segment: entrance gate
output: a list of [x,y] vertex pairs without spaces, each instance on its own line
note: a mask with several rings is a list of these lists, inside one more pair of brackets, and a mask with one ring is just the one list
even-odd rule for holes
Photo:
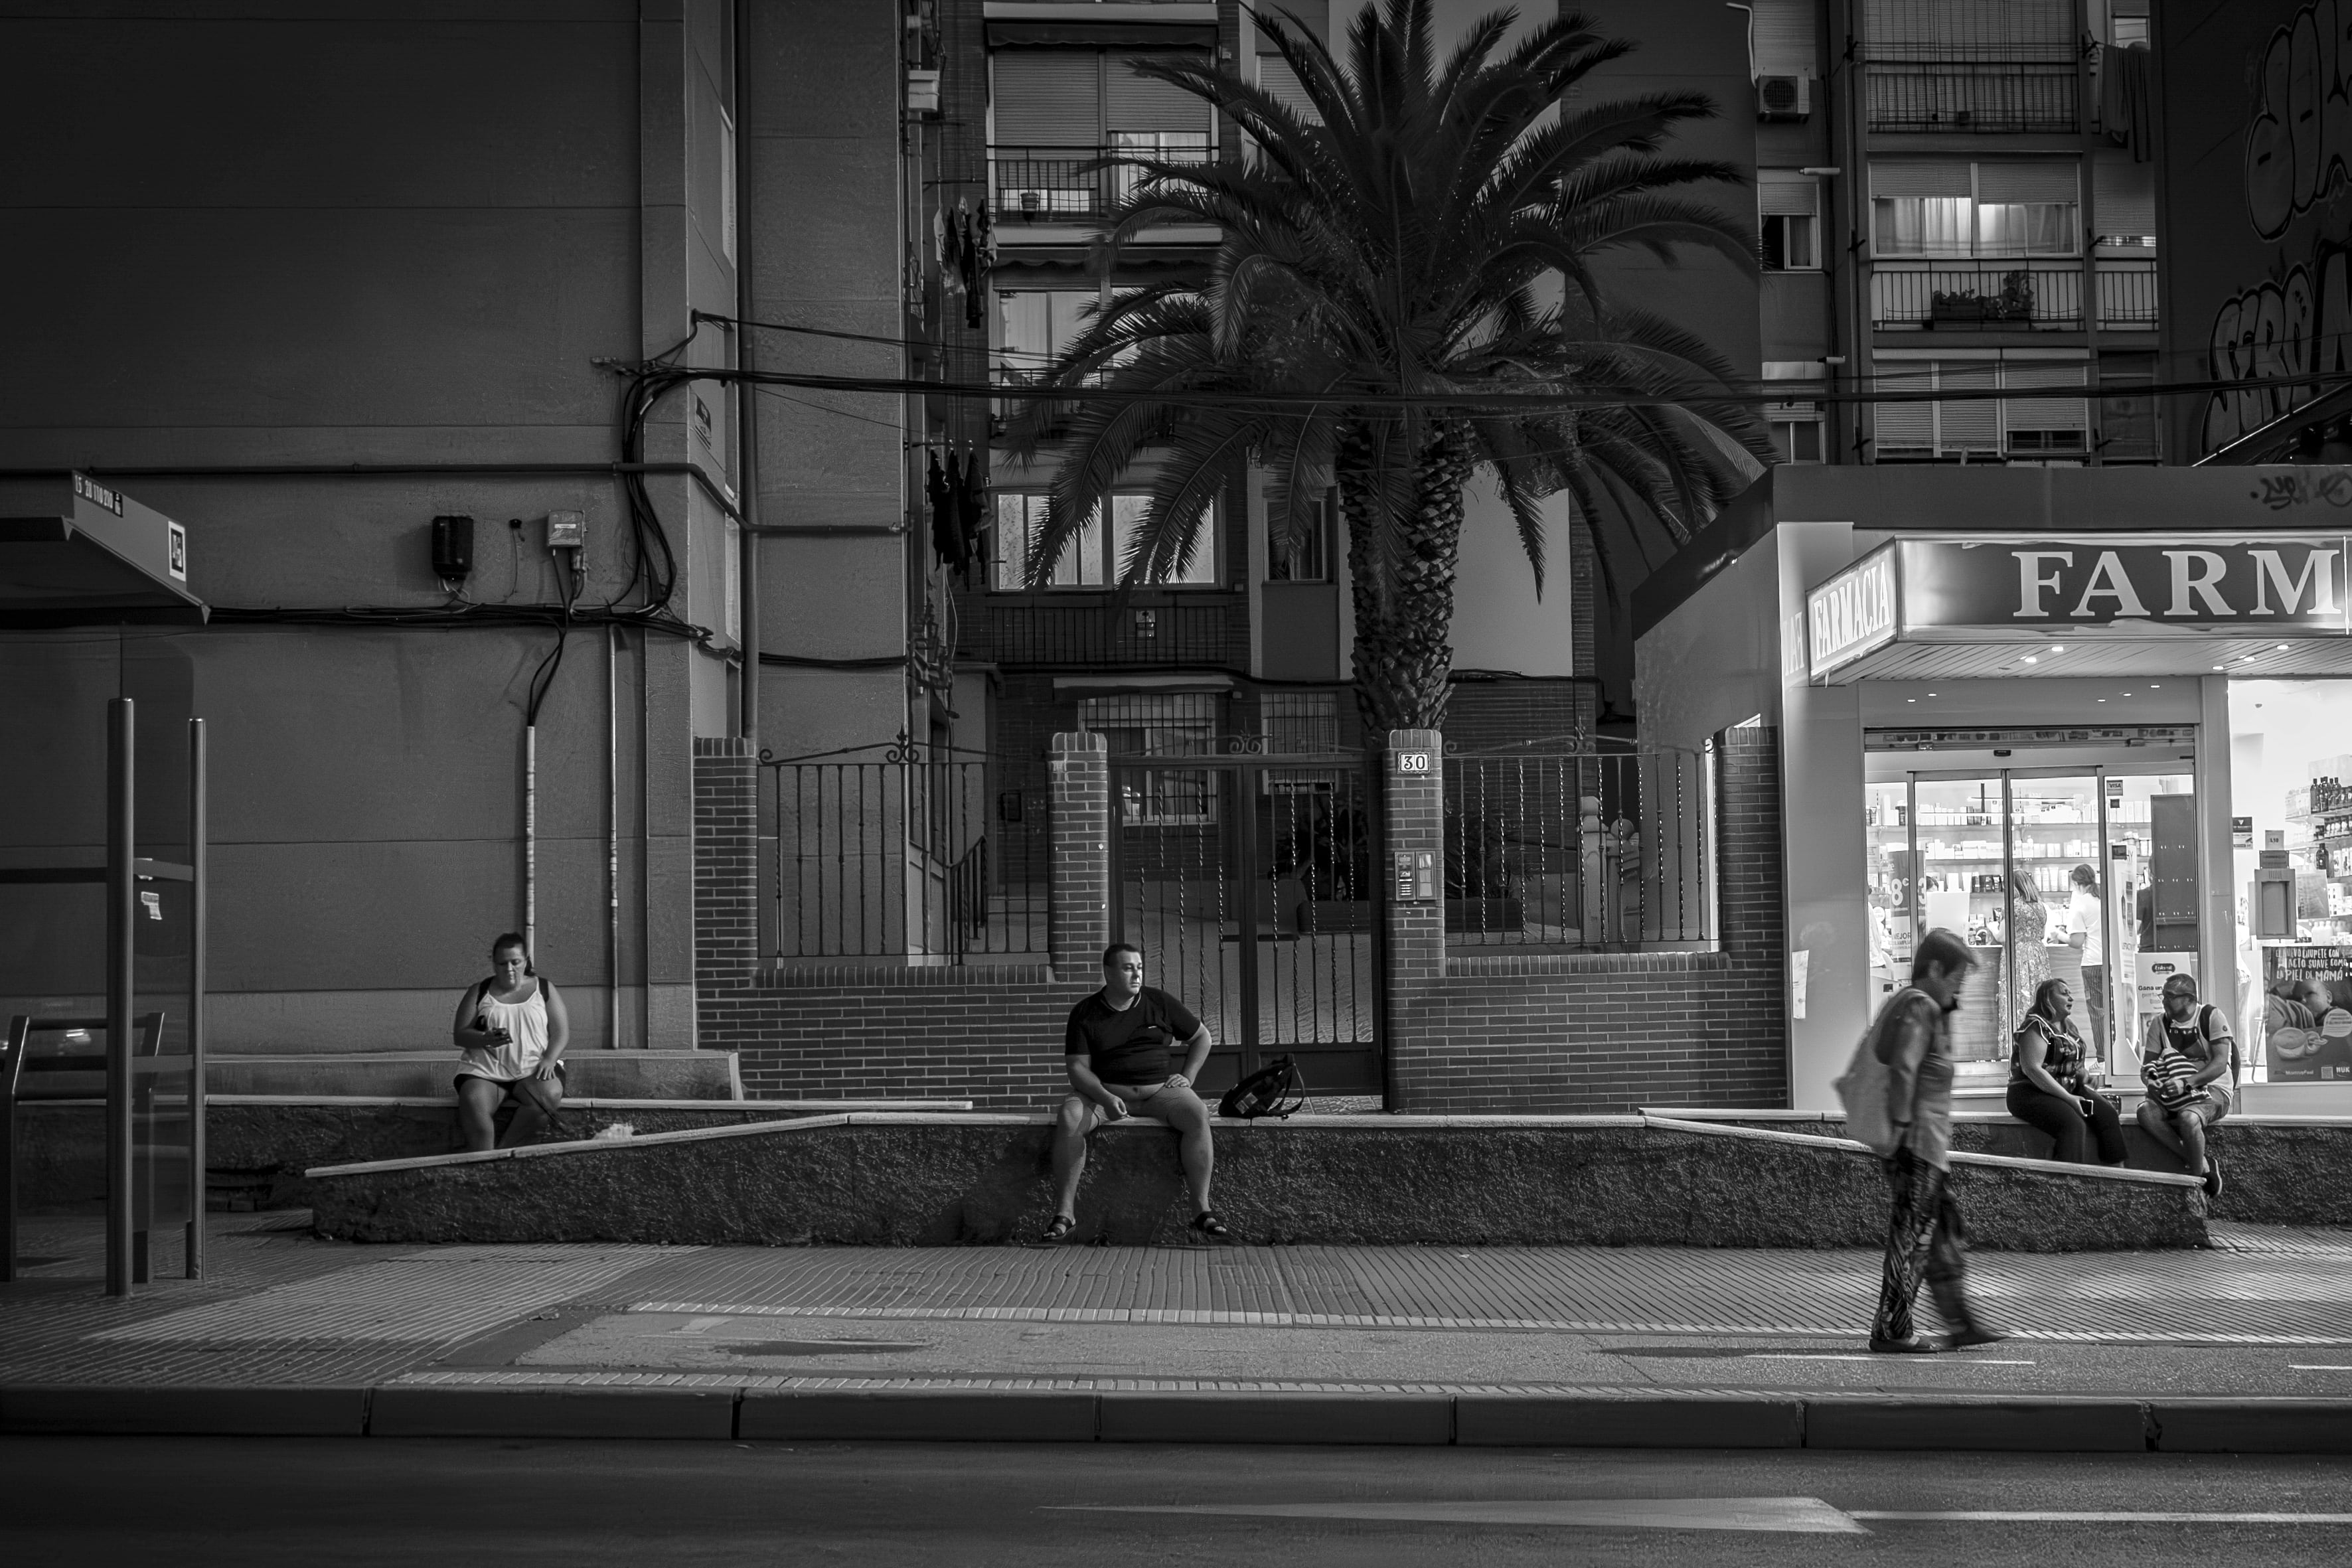
[[1209,1026],[1217,1042],[1201,1088],[1211,1097],[1276,1056],[1294,1055],[1314,1092],[1378,1093],[1381,1082],[1379,1016],[1381,969],[1375,779],[1358,753],[1265,753],[1245,740],[1231,753],[1110,758],[1111,924],[1115,939],[1137,943],[1147,955],[1147,981],[1177,996]]

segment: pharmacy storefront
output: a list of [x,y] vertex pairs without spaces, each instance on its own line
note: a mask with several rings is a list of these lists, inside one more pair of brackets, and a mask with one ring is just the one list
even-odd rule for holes
[[[2010,1036],[2043,981],[2068,981],[2085,1032],[2119,1074],[2133,1071],[2134,1047],[2165,977],[2185,972],[2239,1023],[2254,1109],[2352,1110],[2352,525],[2315,488],[2322,515],[2266,500],[2263,477],[2313,470],[1846,470],[1873,479],[1822,480],[1781,468],[1759,515],[1727,516],[1710,574],[1647,586],[1637,602],[1637,708],[1645,743],[1697,744],[1730,723],[1774,724],[1783,760],[1791,1101],[1820,1108],[1870,1011],[1905,977],[1919,936],[1938,927],[1961,933],[1979,958],[1954,1032],[1965,1082],[1997,1091],[2007,1080]],[[1790,510],[1835,516],[1853,521],[1780,521]]]

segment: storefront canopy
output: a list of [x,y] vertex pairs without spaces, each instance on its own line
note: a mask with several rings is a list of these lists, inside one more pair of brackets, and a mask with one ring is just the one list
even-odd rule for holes
[[2227,674],[2236,676],[2352,674],[2352,546],[2344,536],[2315,531],[2222,540],[2208,535],[1893,540],[1883,544],[1807,592],[1807,673],[1816,683],[1844,684],[1862,679]]
[[184,526],[78,471],[0,479],[0,629],[128,623],[202,624],[208,608],[187,588],[187,540]]

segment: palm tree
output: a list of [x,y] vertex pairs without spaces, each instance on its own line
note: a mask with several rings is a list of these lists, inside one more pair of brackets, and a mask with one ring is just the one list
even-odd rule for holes
[[1293,17],[1258,24],[1294,70],[1316,114],[1307,118],[1205,60],[1170,57],[1133,68],[1208,100],[1256,143],[1254,158],[1200,163],[1120,155],[1135,188],[1106,216],[1096,263],[1107,269],[1136,234],[1168,225],[1213,225],[1222,237],[1206,283],[1145,287],[1103,308],[1050,373],[1071,400],[1027,404],[1009,428],[1011,450],[1025,461],[1059,437],[1045,521],[1027,570],[1039,584],[1130,462],[1157,464],[1143,516],[1120,562],[1122,584],[1167,580],[1190,563],[1205,511],[1246,460],[1265,468],[1276,547],[1299,535],[1335,483],[1348,531],[1359,701],[1371,733],[1440,721],[1451,662],[1448,637],[1465,483],[1482,468],[1498,483],[1541,592],[1546,558],[1541,500],[1565,490],[1609,591],[1657,544],[1671,550],[1754,475],[1763,446],[1750,412],[1728,399],[1731,368],[1688,331],[1605,300],[1594,264],[1613,252],[1709,248],[1753,268],[1755,242],[1742,227],[1682,193],[1697,183],[1739,180],[1736,167],[1661,153],[1674,126],[1714,112],[1704,94],[1669,91],[1620,102],[1569,103],[1594,69],[1633,48],[1564,15],[1496,58],[1516,19],[1507,10],[1481,18],[1441,64],[1433,47],[1429,0],[1391,0],[1357,17],[1345,68]]

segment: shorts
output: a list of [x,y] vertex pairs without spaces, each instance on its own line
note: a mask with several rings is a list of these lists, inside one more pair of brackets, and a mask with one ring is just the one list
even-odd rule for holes
[[[499,1085],[504,1092],[502,1099],[513,1096],[520,1084],[536,1079],[536,1070],[530,1074],[513,1079],[502,1079],[478,1072],[460,1073],[453,1078],[453,1089],[462,1089],[462,1086],[470,1079],[491,1082]],[[554,1063],[559,1087],[566,1087],[564,1063],[560,1060]]]
[[2166,1106],[2151,1098],[2149,1101],[2169,1118],[2194,1117],[2210,1128],[2230,1114],[2231,1098],[2228,1092],[2209,1086],[2198,1098],[2177,1106]]

